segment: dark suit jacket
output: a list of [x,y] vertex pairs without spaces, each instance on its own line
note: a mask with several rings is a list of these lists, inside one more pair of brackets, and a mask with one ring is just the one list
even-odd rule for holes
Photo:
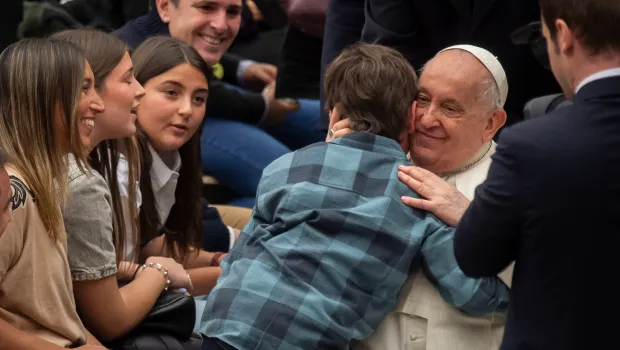
[[324,94],[323,83],[324,73],[327,65],[331,63],[344,48],[360,40],[360,37],[364,23],[364,0],[329,0],[322,45],[321,58],[320,87],[321,109],[323,125],[327,129],[329,122],[328,114],[324,108],[324,102],[325,98]]
[[609,349],[618,347],[616,319],[620,311],[620,305],[616,301],[618,290],[614,287],[620,264],[617,259],[620,243],[620,76],[593,81],[585,85],[577,94],[572,105],[536,119],[526,121],[505,130],[499,143],[486,181],[477,188],[474,199],[458,226],[455,236],[455,254],[461,270],[473,277],[494,276],[516,259],[506,327],[502,349]]
[[508,125],[522,119],[522,110],[528,99],[560,91],[552,74],[540,66],[531,52],[529,46],[513,46],[510,36],[513,31],[531,22],[540,20],[538,0],[367,0],[365,7],[365,22],[362,34],[362,41],[382,44],[396,48],[408,59],[415,69],[419,69],[440,50],[456,44],[469,44],[479,46],[488,50],[498,57],[506,72],[509,86],[508,98],[505,107],[508,113]]
[[[212,75],[209,79],[210,90],[208,100],[207,117],[212,117],[251,123],[257,123],[262,117],[266,108],[264,99],[261,94],[247,91],[243,92],[227,87]],[[169,35],[168,27],[161,20],[157,12],[153,10],[147,14],[130,21],[113,34],[127,43],[133,50],[149,37],[156,35]],[[233,84],[237,84],[236,72],[241,58],[233,54],[228,53],[223,55],[220,63],[223,67],[224,73],[223,81]]]

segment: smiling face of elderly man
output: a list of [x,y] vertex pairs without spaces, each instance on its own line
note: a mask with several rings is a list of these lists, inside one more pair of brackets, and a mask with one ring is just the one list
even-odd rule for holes
[[[477,57],[469,51],[455,48],[442,51],[426,64],[420,76],[415,126],[415,132],[410,136],[411,154],[412,161],[417,165],[439,175],[447,175],[459,171],[473,162],[481,152],[490,147],[490,143],[497,132],[504,124],[507,116],[503,108],[507,87],[503,70],[496,60],[490,67],[495,70],[495,77]],[[501,93],[496,81],[498,71],[503,78]],[[484,50],[483,54],[491,54]]]

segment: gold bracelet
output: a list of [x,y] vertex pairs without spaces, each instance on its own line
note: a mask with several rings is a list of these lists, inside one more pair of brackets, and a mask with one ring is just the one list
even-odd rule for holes
[[166,283],[164,290],[165,291],[167,291],[171,283],[170,278],[169,280],[168,270],[167,268],[158,263],[151,263],[143,265],[144,268],[149,267],[154,268],[158,270],[163,273]]

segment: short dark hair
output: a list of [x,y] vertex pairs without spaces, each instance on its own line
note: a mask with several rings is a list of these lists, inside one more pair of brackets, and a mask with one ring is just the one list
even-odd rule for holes
[[586,48],[590,50],[591,54],[595,55],[603,51],[620,51],[620,8],[620,1],[616,0],[539,0],[540,7],[543,19],[548,28],[553,42],[555,43],[556,30],[555,25],[556,20],[561,19],[565,21],[570,28],[576,32],[577,37]]
[[342,118],[348,118],[353,131],[366,131],[399,141],[400,135],[406,127],[411,114],[411,108],[418,92],[417,87],[417,76],[414,69],[400,53],[393,49],[383,46],[372,44],[357,43],[347,48],[327,68],[324,85],[326,100],[325,107],[330,112],[337,104]]

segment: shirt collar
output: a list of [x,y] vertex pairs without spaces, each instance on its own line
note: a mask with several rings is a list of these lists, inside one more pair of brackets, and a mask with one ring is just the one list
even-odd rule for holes
[[474,166],[480,162],[488,156],[494,144],[494,141],[490,141],[490,142],[483,144],[479,150],[472,156],[453,170],[446,172],[440,175],[445,178],[451,177],[457,174],[465,171]]
[[181,165],[181,160],[180,155],[178,151],[174,151],[173,158],[174,156],[174,165],[172,169],[167,166],[165,162],[161,159],[160,155],[156,152],[150,144],[148,145],[152,158],[152,165],[150,171],[151,180],[154,192],[157,192],[169,182],[173,178],[178,178]]
[[575,93],[578,93],[581,88],[587,84],[593,82],[593,81],[611,77],[620,76],[620,67],[616,68],[613,68],[601,71],[598,72],[587,77],[579,84],[575,90]]
[[355,132],[338,139],[331,141],[332,144],[337,144],[348,147],[384,154],[407,161],[406,155],[401,146],[394,140],[368,132],[362,131],[360,132]]

